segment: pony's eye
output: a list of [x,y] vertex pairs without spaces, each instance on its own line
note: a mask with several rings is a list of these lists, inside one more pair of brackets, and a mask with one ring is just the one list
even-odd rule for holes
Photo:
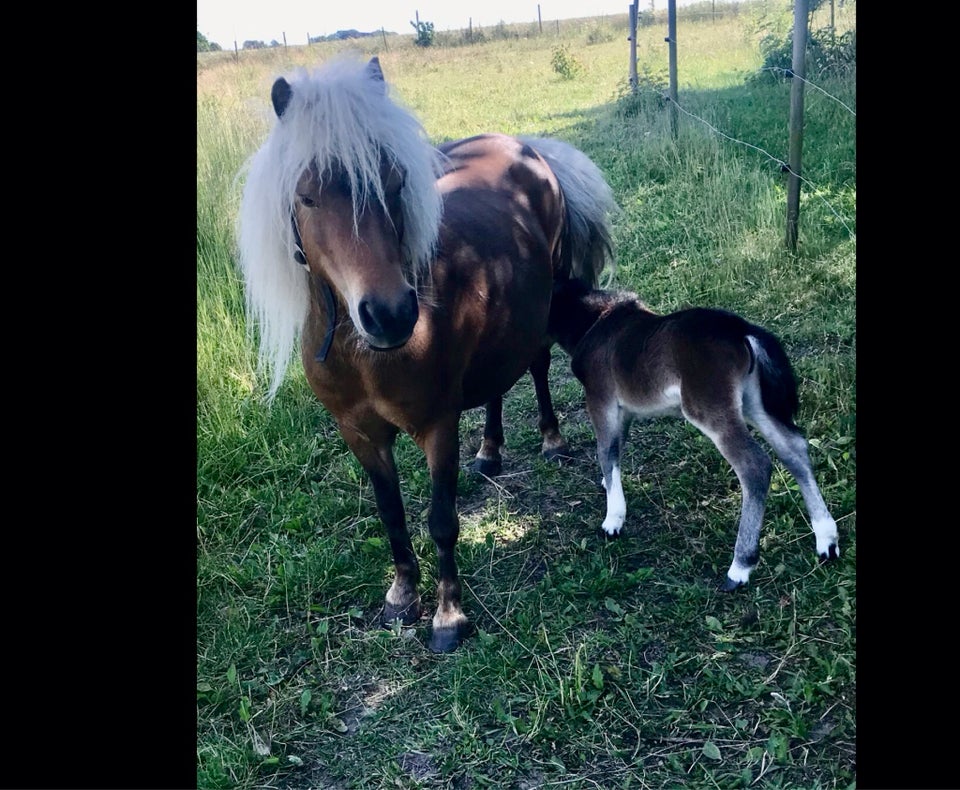
[[348,173],[340,169],[332,183],[338,191],[344,195],[348,196],[352,194],[351,181]]
[[302,205],[306,207],[312,207],[316,205],[315,201],[309,196],[302,195],[297,197]]

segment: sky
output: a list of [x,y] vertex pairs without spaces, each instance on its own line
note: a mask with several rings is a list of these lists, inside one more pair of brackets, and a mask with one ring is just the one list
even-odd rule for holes
[[[412,35],[415,31],[411,23],[419,12],[420,22],[432,22],[436,31],[466,29],[471,21],[474,27],[492,27],[499,23],[537,22],[539,3],[529,0],[388,0],[204,0],[197,0],[198,32],[225,49],[233,49],[235,40],[240,48],[246,40],[261,41],[269,45],[273,40],[291,45],[307,44],[307,37],[327,36],[340,30],[356,29],[361,32],[374,32],[383,28],[388,32]],[[545,22],[551,20],[628,13],[630,0],[540,0],[540,18]],[[666,0],[654,0],[654,7],[659,10],[666,7]],[[641,9],[650,9],[650,0],[640,0]]]

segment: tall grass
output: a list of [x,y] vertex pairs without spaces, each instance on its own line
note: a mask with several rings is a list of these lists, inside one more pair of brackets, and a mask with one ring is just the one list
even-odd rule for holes
[[[689,304],[727,307],[767,326],[783,338],[800,378],[800,415],[824,495],[840,526],[841,558],[821,567],[796,484],[777,465],[762,536],[761,563],[746,589],[722,595],[715,586],[730,561],[740,497],[736,477],[708,440],[682,422],[635,426],[623,458],[628,516],[623,539],[606,543],[597,536],[605,502],[580,388],[557,349],[550,378],[562,428],[577,458],[560,468],[539,459],[533,388],[524,378],[507,397],[505,475],[491,482],[461,472],[459,558],[467,610],[479,632],[453,655],[435,656],[424,647],[422,627],[383,631],[376,622],[393,566],[368,482],[294,364],[272,408],[265,408],[235,264],[234,228],[243,164],[269,129],[269,88],[276,74],[332,56],[342,43],[198,57],[197,136],[197,784],[204,788],[307,787],[852,787],[856,780],[856,119],[835,100],[855,109],[855,74],[828,80],[807,91],[799,251],[785,250],[785,180],[775,161],[786,157],[789,84],[748,80],[763,65],[758,39],[774,29],[790,30],[782,5],[763,2],[679,22],[680,125],[675,137],[659,89],[666,79],[665,27],[657,23],[638,31],[640,95],[627,92],[626,15],[518,33],[470,45],[452,41],[424,49],[399,36],[363,40],[359,46],[379,56],[388,80],[437,142],[488,130],[563,137],[585,150],[603,169],[623,210],[614,227],[618,263],[609,285],[637,290],[650,305],[665,312]],[[423,562],[425,608],[434,604],[435,553],[425,527],[430,482],[421,452],[402,436],[396,457],[414,545]],[[461,433],[464,466],[478,446],[483,414],[465,413]],[[567,79],[550,65],[560,44],[582,67]],[[855,28],[855,4],[848,2],[836,21]]]

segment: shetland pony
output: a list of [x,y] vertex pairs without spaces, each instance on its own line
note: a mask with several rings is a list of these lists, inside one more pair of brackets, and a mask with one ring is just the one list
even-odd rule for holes
[[569,144],[489,134],[432,147],[416,117],[391,99],[377,57],[365,64],[349,58],[332,60],[315,70],[276,79],[270,95],[276,121],[264,144],[249,160],[239,215],[239,256],[251,324],[260,330],[260,365],[272,371],[268,399],[277,393],[296,343],[310,388],[336,421],[344,441],[368,475],[392,551],[395,573],[385,598],[382,622],[412,624],[421,617],[420,567],[410,540],[393,451],[398,432],[408,433],[424,453],[432,477],[428,528],[437,550],[439,580],[429,645],[434,652],[453,651],[472,630],[463,610],[455,551],[459,530],[456,508],[460,414],[468,408],[488,407],[484,441],[476,462],[481,471],[498,472],[502,442],[501,398],[528,368],[534,377],[541,410],[545,452],[562,446],[546,387],[550,342],[546,332],[553,282],[573,278],[592,284],[611,254],[609,216],[614,206],[611,192],[594,162]]
[[837,525],[827,509],[813,473],[804,436],[792,420],[798,407],[797,386],[792,367],[778,339],[772,333],[731,313],[716,309],[692,308],[665,315],[654,314],[634,293],[593,290],[578,281],[568,281],[555,285],[548,332],[571,357],[571,370],[584,387],[587,410],[594,430],[607,505],[602,528],[609,537],[619,535],[627,512],[621,481],[620,456],[632,419],[680,415],[708,437],[732,466],[742,486],[742,506],[733,558],[722,586],[725,591],[746,584],[759,559],[759,538],[772,469],[770,458],[752,436],[748,425],[759,431],[797,481],[810,518],[819,557],[824,560],[839,556]]

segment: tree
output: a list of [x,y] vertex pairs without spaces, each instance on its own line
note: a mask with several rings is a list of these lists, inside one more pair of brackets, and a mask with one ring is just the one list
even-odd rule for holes
[[210,42],[198,29],[197,34],[197,52],[221,51],[221,46],[215,42]]

